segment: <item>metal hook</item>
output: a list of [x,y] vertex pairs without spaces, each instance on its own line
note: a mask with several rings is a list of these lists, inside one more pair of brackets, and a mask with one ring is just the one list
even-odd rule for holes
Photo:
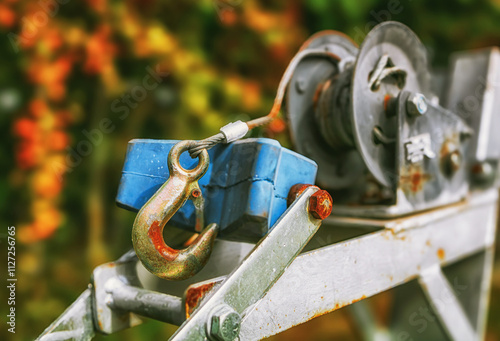
[[218,232],[218,224],[209,224],[189,247],[179,250],[173,249],[166,244],[163,238],[163,230],[165,225],[183,204],[189,199],[196,201],[202,200],[198,181],[205,173],[209,164],[208,152],[204,149],[198,156],[199,160],[198,164],[193,170],[187,170],[182,167],[179,162],[180,155],[193,145],[195,141],[181,141],[172,148],[168,156],[169,178],[148,201],[141,209],[137,215],[133,225],[132,236],[133,245],[138,257],[146,268],[158,277],[170,280],[181,280],[191,277],[201,270],[208,260],[211,253],[213,244]]

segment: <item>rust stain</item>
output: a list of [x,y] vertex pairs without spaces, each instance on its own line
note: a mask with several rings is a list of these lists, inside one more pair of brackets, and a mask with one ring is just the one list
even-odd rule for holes
[[[307,39],[302,45],[299,50],[300,51],[301,51],[307,48],[312,42],[317,40],[322,37],[330,35],[339,36],[349,41],[353,46],[357,47],[359,46],[352,38],[341,32],[340,32],[333,30],[323,30],[319,32],[314,34]],[[340,57],[339,60],[340,62]]]
[[437,255],[440,260],[444,260],[445,256],[445,251],[441,248],[440,247],[437,251]]
[[391,229],[386,229],[386,231],[382,232],[381,236],[385,239],[388,240],[399,240],[403,241],[407,240],[408,236],[403,232],[405,231],[400,231],[396,232],[395,230]]
[[313,97],[313,109],[316,110],[318,103],[322,93],[327,90],[331,83],[330,79],[329,81],[328,79],[327,81],[323,83],[319,83],[316,88]]
[[457,132],[454,133],[446,137],[445,138],[440,150],[440,157],[442,158],[455,151],[459,149],[460,142],[459,135]]
[[156,249],[163,258],[168,261],[172,261],[176,259],[178,255],[179,251],[174,249],[170,247],[164,242],[163,235],[163,229],[159,221],[154,221],[149,230],[148,231],[148,235],[152,243]]
[[215,284],[215,282],[211,282],[203,285],[188,288],[186,295],[185,303],[186,311],[186,318],[190,318],[189,317],[198,306],[201,301],[212,288]]
[[353,300],[351,303],[352,304],[362,300],[366,298],[366,296],[364,295],[362,296],[358,299]]
[[[354,299],[354,300],[350,302],[346,302],[336,303],[333,309],[329,310],[324,310],[315,312],[310,318],[303,322],[299,323],[299,324],[303,323],[304,323],[313,319],[321,316],[339,309],[351,304],[353,304],[366,298],[368,298],[364,295],[363,295],[358,299]],[[299,325],[297,324],[296,324],[292,326],[294,326]]]
[[417,164],[411,164],[408,166],[403,168],[401,172],[400,183],[402,189],[406,192],[416,193],[422,190],[424,185],[431,179],[431,176],[423,171],[422,166]]
[[384,98],[384,111],[387,112],[389,103],[390,99],[391,101],[392,96],[390,94],[386,94]]

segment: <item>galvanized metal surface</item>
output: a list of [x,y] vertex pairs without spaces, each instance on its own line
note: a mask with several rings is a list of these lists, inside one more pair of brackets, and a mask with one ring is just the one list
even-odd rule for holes
[[136,287],[127,284],[117,277],[113,277],[106,282],[105,289],[107,293],[106,304],[113,310],[132,312],[141,316],[152,318],[157,320],[176,325],[180,325],[184,322],[185,318],[183,311],[182,298]]
[[[456,205],[440,210],[439,214],[425,219],[401,218],[399,224],[391,226],[384,230],[309,252],[298,257],[261,300],[245,313],[241,328],[240,340],[257,340],[275,334],[320,315],[340,308],[394,287],[420,275],[424,270],[436,265],[445,265],[461,259],[493,245],[495,235],[497,194],[495,190],[474,197],[470,203]],[[307,295],[302,289],[307,287]],[[357,223],[362,224],[362,219]]]
[[[497,192],[494,190],[474,195],[468,203],[459,204],[404,218],[395,219],[385,222],[378,220],[332,217],[327,219],[322,230],[335,230],[340,227],[363,226],[368,230],[375,228],[383,228],[383,230],[309,252],[298,257],[262,299],[243,312],[240,340],[254,340],[280,332],[316,316],[352,303],[403,283],[410,279],[419,277],[434,266],[441,266],[455,262],[478,251],[491,248],[494,240]],[[111,279],[128,279],[134,281],[137,261],[132,253],[128,253],[117,264],[100,266],[94,274],[95,296],[95,310],[101,313],[101,320],[95,326],[112,325],[115,331],[119,330],[116,322],[131,316],[129,311],[123,311],[124,307],[132,308],[140,302],[147,302],[138,297],[132,300],[122,295],[118,304],[122,309],[110,310],[116,317],[114,322],[102,320],[103,308],[114,307],[108,297],[112,290],[102,284]],[[481,335],[485,325],[485,310],[487,306],[493,252],[489,252],[484,262],[484,269],[478,267],[483,276],[478,294],[470,302],[477,302],[477,308],[468,307],[468,319],[473,321],[475,335]],[[206,305],[216,307],[229,296],[220,297],[213,291],[223,287],[222,278],[190,286],[200,288],[210,286],[203,291],[197,291],[196,299],[204,301],[202,308]],[[244,281],[233,282],[233,289],[243,293],[254,288],[254,278],[250,282]],[[66,332],[52,335],[55,325],[61,325],[60,321],[65,319],[66,313],[45,332],[53,340],[68,336]],[[80,335],[80,339],[89,339],[93,333],[93,323]],[[178,311],[178,305],[166,305],[164,312],[166,316]],[[249,267],[246,276],[255,276],[256,271]],[[83,299],[89,310],[91,305],[90,296]],[[77,315],[79,319],[90,316],[90,311],[86,311],[87,316]],[[185,303],[187,308],[189,295],[186,295]],[[381,337],[385,335],[384,331],[377,331]],[[330,239],[327,235],[322,234],[322,238]],[[203,319],[198,319],[199,324],[203,325]],[[465,298],[459,296],[462,305]],[[192,314],[197,305],[192,305]],[[237,269],[233,274],[239,274]],[[301,212],[305,217],[306,211]],[[471,272],[467,270],[467,277]],[[187,321],[184,327],[189,326]]]
[[137,276],[136,268],[137,258],[133,250],[123,255],[119,260],[101,265],[94,269],[91,280],[92,288],[92,297],[93,305],[92,313],[95,326],[95,330],[105,334],[110,334],[143,323],[139,316],[129,311],[115,310],[108,304],[110,297],[107,286],[109,280],[117,278],[129,285],[140,286]]
[[138,257],[147,269],[158,277],[170,280],[181,280],[191,277],[202,269],[211,253],[213,244],[218,232],[218,227],[215,223],[208,225],[187,248],[179,250],[174,249],[167,245],[163,238],[163,230],[166,224],[185,202],[190,198],[194,201],[201,200],[202,196],[198,181],[205,173],[209,164],[208,152],[204,150],[200,155],[198,164],[193,170],[186,170],[180,164],[180,155],[192,146],[192,141],[183,141],[178,143],[171,149],[168,159],[168,165],[170,177],[146,203],[138,213],[134,222],[132,232],[132,240],[134,248]]
[[214,293],[205,302],[179,329],[170,340],[176,341],[185,340],[207,340],[206,324],[214,308],[221,304],[225,304],[234,309],[237,313],[242,314],[262,297],[273,283],[278,279],[320,226],[321,220],[313,218],[308,212],[309,197],[318,189],[311,187],[306,189],[278,221],[270,232],[255,248],[239,267],[233,271]]

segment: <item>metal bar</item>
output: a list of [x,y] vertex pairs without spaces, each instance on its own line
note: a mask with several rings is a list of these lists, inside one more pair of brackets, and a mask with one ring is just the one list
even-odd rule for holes
[[109,279],[106,285],[106,289],[110,296],[108,305],[112,308],[135,313],[139,315],[151,318],[168,323],[176,325],[181,325],[185,319],[185,315],[183,309],[182,299],[178,297],[160,293],[124,284],[120,279],[116,278]]
[[490,295],[494,262],[494,247],[491,247],[485,250],[483,264],[483,275],[481,280],[481,284],[479,296],[479,306],[477,320],[477,334],[481,340],[485,339],[486,328],[489,303],[490,299]]
[[349,309],[349,312],[354,319],[361,335],[363,340],[368,341],[391,341],[391,335],[389,331],[378,324],[376,320],[373,312],[370,306],[367,301],[361,301],[354,304],[350,305],[345,309]]
[[445,330],[452,340],[465,341],[478,340],[478,337],[473,328],[454,292],[441,270],[440,266],[437,264],[422,272],[419,278],[419,282],[428,300]]
[[247,310],[241,325],[240,340],[257,340],[276,334],[320,315],[340,308],[394,287],[416,277],[424,270],[437,264],[444,265],[458,260],[488,247],[492,246],[495,229],[496,207],[496,190],[471,198],[470,202],[452,206],[447,212],[446,216],[440,215],[437,220],[417,223],[413,225],[405,223],[403,217],[396,228],[380,231],[303,254],[294,261],[280,279],[275,283],[261,300]]
[[83,341],[91,340],[95,336],[95,331],[92,316],[92,306],[91,289],[89,288],[84,291],[72,305],[56,320],[35,340],[40,341],[59,341],[73,339]]
[[[313,218],[308,212],[309,197],[316,192],[318,188],[310,187],[301,194],[281,217],[270,232],[260,242],[238,268],[234,270],[213,294],[205,299],[204,303],[194,313],[178,330],[171,339],[172,341],[189,340],[206,340],[209,335],[206,329],[206,325],[213,313],[222,303],[232,308],[238,314],[242,314],[248,307],[257,302],[281,275],[307,243],[320,226],[322,220]],[[302,288],[296,293],[303,292]]]

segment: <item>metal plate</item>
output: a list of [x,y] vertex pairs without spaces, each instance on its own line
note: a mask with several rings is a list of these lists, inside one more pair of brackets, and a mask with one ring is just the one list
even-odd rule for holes
[[375,91],[371,91],[368,80],[381,56],[388,54],[393,64],[404,69],[407,73],[404,90],[422,93],[429,96],[430,82],[430,77],[427,67],[426,50],[417,37],[409,28],[402,24],[395,22],[386,22],[377,26],[368,34],[361,47],[354,69],[351,90],[351,111],[356,145],[368,169],[379,182],[386,186],[394,186],[395,158],[393,145],[376,144],[373,138],[373,128],[378,125],[388,137],[392,138],[396,136],[395,118],[388,118],[385,113],[384,106],[384,100],[387,94],[395,98],[401,90],[395,84],[387,83],[382,83],[379,89]]
[[489,49],[458,52],[452,55],[451,61],[452,67],[451,77],[448,99],[445,107],[455,112],[469,124],[472,129],[476,132],[472,139],[468,157],[473,161],[480,161],[500,159],[500,134],[496,133],[500,124],[500,112],[498,108],[500,104],[500,50],[497,46]]
[[[333,151],[322,138],[315,119],[314,100],[318,86],[338,73],[338,67],[331,59],[316,57],[310,57],[303,60],[298,64],[288,87],[287,94],[286,108],[292,140],[297,151],[302,154],[312,159],[318,163],[317,185],[330,189],[346,188],[356,181],[362,175],[365,170],[362,159],[356,150],[344,151]],[[358,52],[357,46],[350,38],[339,32],[333,31],[323,31],[311,37],[302,47],[301,50],[322,48],[336,55],[342,60],[355,57]]]

